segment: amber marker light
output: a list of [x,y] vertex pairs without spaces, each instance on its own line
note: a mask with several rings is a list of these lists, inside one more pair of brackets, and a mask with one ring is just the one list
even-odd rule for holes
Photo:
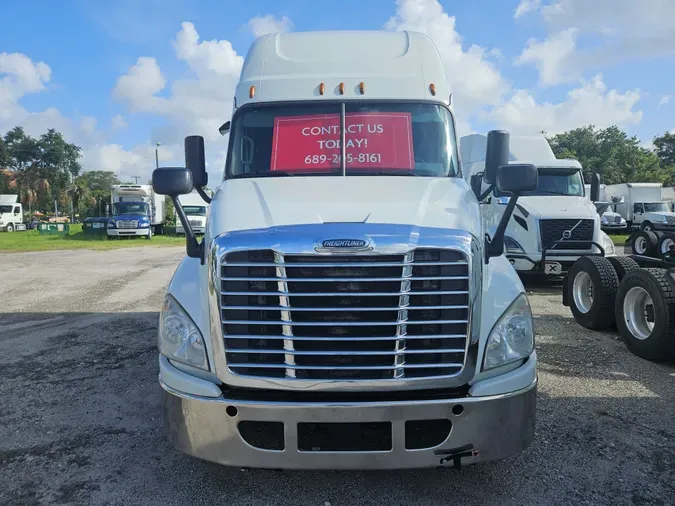
[[360,93],[363,95],[365,92],[365,84],[364,82],[360,82],[359,87]]
[[429,85],[429,89],[433,97],[434,96],[436,95],[436,87],[434,83],[432,83]]
[[249,91],[249,97],[252,98],[255,96],[255,92],[256,90],[254,85],[251,85]]
[[345,86],[343,82],[339,84],[339,92],[342,96],[343,95],[345,90]]
[[325,91],[325,85],[324,83],[320,83],[319,87],[319,91],[320,95],[324,95]]

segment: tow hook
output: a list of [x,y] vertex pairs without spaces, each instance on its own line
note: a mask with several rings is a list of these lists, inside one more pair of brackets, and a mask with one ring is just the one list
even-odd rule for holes
[[[475,450],[473,444],[469,444],[454,449],[438,450],[434,451],[434,455],[443,456],[440,460],[440,466],[448,462],[453,461],[453,467],[456,469],[461,469],[461,458],[474,457],[479,456],[479,452]],[[438,469],[445,469],[443,466]]]

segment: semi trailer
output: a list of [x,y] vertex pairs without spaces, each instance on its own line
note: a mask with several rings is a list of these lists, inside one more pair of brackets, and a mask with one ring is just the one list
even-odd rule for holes
[[[534,438],[537,381],[533,318],[526,291],[504,253],[504,232],[521,193],[536,190],[539,173],[532,164],[508,163],[509,133],[500,130],[488,133],[483,180],[509,198],[496,228],[484,222],[477,197],[464,180],[449,86],[438,50],[427,36],[416,32],[338,31],[263,35],[255,41],[247,53],[236,90],[232,117],[219,130],[230,138],[224,174],[212,198],[203,193],[208,181],[203,136],[185,138],[185,167],[157,168],[153,174],[154,191],[171,197],[185,231],[187,253],[169,283],[160,314],[158,342],[165,433],[174,447],[192,456],[229,466],[284,469],[383,469],[470,465],[507,457],[524,450]],[[179,198],[196,190],[210,204],[204,236],[198,241]]]

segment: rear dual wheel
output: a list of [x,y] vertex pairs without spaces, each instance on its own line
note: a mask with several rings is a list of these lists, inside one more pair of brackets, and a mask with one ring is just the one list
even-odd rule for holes
[[670,232],[662,233],[658,240],[656,248],[658,256],[663,259],[675,258],[675,234]]

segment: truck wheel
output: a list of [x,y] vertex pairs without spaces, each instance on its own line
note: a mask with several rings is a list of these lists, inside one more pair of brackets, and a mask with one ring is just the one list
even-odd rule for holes
[[640,268],[636,261],[629,257],[622,257],[617,256],[613,257],[606,257],[612,265],[617,275],[619,282],[624,278],[627,273],[636,270]]
[[618,329],[631,352],[640,357],[654,361],[669,360],[675,357],[675,293],[669,279],[669,275],[667,269],[649,268],[629,272],[621,283],[616,298],[616,320]]
[[14,225],[10,223],[6,227],[6,232],[10,233],[14,231]]
[[652,223],[648,221],[645,221],[641,224],[640,229],[643,231],[653,231],[654,229],[654,227]]
[[634,234],[631,241],[631,249],[634,255],[649,256],[655,256],[658,242],[658,237],[652,231],[641,231]]
[[657,247],[657,252],[659,257],[665,259],[675,255],[675,251],[671,252],[671,248],[675,250],[675,233],[665,232],[659,237]]
[[568,273],[569,282],[568,284],[570,307],[576,321],[585,328],[596,330],[606,329],[614,324],[614,308],[615,298],[619,283],[618,276],[612,265],[607,258],[596,256],[582,257],[573,264]]

